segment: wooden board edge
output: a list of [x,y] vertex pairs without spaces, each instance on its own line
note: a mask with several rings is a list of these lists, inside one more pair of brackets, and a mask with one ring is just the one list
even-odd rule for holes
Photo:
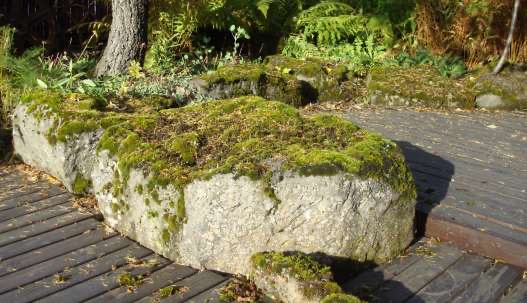
[[424,228],[424,235],[428,237],[434,237],[458,247],[473,253],[498,260],[527,270],[527,245],[515,242],[511,240],[502,238],[484,231],[471,228],[454,221],[446,219],[430,213],[427,217]]

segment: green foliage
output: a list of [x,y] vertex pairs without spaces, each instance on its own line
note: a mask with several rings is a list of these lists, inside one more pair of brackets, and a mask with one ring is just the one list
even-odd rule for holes
[[14,103],[17,97],[18,93],[12,86],[8,77],[7,69],[8,63],[8,58],[10,58],[12,46],[15,30],[10,27],[0,27],[0,132],[4,126],[5,127],[9,125],[9,114]]
[[325,1],[300,13],[297,23],[297,26],[307,41],[313,41],[320,46],[325,45],[334,45],[340,42],[348,40],[364,30],[364,25],[366,22],[366,18],[360,14],[356,14],[352,7],[343,3],[332,1]]
[[399,55],[395,58],[397,64],[403,67],[413,67],[421,65],[430,65],[436,68],[439,73],[444,77],[457,78],[461,77],[467,73],[467,69],[463,61],[459,58],[451,55],[437,56],[433,55],[430,51],[420,48],[412,55],[407,53],[403,53]]
[[307,41],[301,36],[293,36],[288,39],[282,52],[284,55],[296,58],[318,58],[323,60],[340,62],[346,64],[348,69],[357,74],[365,74],[370,68],[385,64],[385,60],[388,56],[386,47],[377,43],[373,35],[369,35],[365,38],[357,37],[353,43],[343,43],[335,46],[323,47],[319,47]]
[[337,1],[323,1],[323,2],[301,12],[296,23],[297,29],[301,32],[305,39],[319,46],[333,46],[339,43],[353,42],[357,38],[364,39],[368,36],[376,36],[380,44],[390,45],[393,41],[394,34],[389,21],[381,16],[368,16],[348,5]]

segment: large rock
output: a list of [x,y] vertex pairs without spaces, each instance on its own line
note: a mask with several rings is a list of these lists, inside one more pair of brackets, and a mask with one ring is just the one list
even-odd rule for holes
[[527,109],[527,65],[513,65],[505,68],[500,74],[496,75],[490,73],[486,73],[477,79],[477,82],[475,86],[477,93],[476,103],[478,108],[493,109],[520,110]]
[[396,67],[384,67],[374,68],[370,73],[367,80],[368,94],[368,100],[370,104],[380,106],[399,107],[397,106],[414,107],[441,108],[441,109],[452,108],[461,108],[470,109],[474,108],[475,91],[473,90],[474,82],[468,78],[458,79],[453,79],[447,78],[439,74],[433,67],[424,66],[410,68]]
[[355,93],[351,82],[348,78],[350,74],[345,65],[340,65],[313,59],[296,59],[278,55],[267,57],[262,64],[243,64],[223,66],[216,71],[196,78],[191,83],[193,88],[206,97],[214,99],[223,99],[250,95],[259,96],[271,100],[277,100],[298,107],[303,106],[309,103],[331,101],[338,101],[348,99]]
[[[317,252],[363,261],[384,262],[399,254],[412,239],[415,192],[413,182],[402,155],[395,144],[358,128],[350,123],[330,116],[302,117],[293,109],[280,103],[251,98],[213,102],[145,115],[82,111],[29,97],[16,108],[14,119],[14,142],[16,153],[26,162],[48,172],[61,180],[71,190],[94,192],[106,222],[127,236],[177,262],[197,267],[246,274],[250,273],[250,257],[255,253],[265,251],[297,251],[307,253]],[[75,127],[77,119],[81,119],[83,127]]]

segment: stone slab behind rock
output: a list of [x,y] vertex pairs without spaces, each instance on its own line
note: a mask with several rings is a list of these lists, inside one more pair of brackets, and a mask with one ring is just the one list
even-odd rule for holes
[[276,196],[280,201],[279,205],[266,194],[261,182],[228,174],[217,175],[207,180],[197,180],[184,188],[186,220],[176,232],[172,232],[166,217],[176,210],[169,205],[180,199],[180,193],[174,187],[158,188],[160,203],[148,202],[148,195],[136,189],[147,186],[151,177],[150,173],[141,169],[135,169],[130,172],[130,177],[119,196],[113,193],[110,186],[119,170],[116,159],[106,151],[96,152],[102,130],[77,135],[64,143],[49,144],[46,135],[56,122],[46,118],[36,119],[23,104],[16,108],[14,119],[14,144],[16,152],[24,161],[58,178],[71,190],[78,175],[91,181],[91,191],[95,193],[100,209],[109,225],[147,247],[181,264],[233,273],[249,274],[249,256],[262,251],[300,251],[305,253],[320,252],[331,256],[348,257],[362,261],[369,260],[383,262],[395,256],[407,246],[412,238],[414,208],[415,202],[405,201],[385,183],[371,179],[363,179],[343,173],[330,176],[316,176],[306,177],[290,172],[284,172],[273,186]]

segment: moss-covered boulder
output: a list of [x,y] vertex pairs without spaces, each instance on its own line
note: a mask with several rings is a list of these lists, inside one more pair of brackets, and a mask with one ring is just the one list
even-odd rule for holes
[[322,252],[328,255],[383,262],[397,255],[411,241],[415,200],[415,188],[402,154],[394,143],[336,117],[324,115],[306,117],[288,105],[255,97],[216,101],[159,111],[117,112],[109,110],[80,109],[76,101],[61,102],[59,95],[39,93],[27,95],[16,108],[14,119],[14,142],[16,153],[26,162],[48,172],[63,181],[68,189],[95,193],[100,209],[109,225],[155,251],[183,264],[235,273],[249,273],[250,256],[259,251],[281,251]]
[[352,79],[352,74],[344,64],[337,64],[313,58],[303,59],[297,59],[279,55],[266,57],[264,64],[268,71],[276,71],[293,76],[298,80],[308,82],[315,90],[318,102],[335,101],[343,100],[348,98],[353,94],[348,82]]
[[244,64],[223,66],[213,73],[203,75],[193,80],[193,86],[199,93],[213,99],[220,99],[238,97],[247,95],[260,96],[270,100],[277,100],[298,107],[303,106],[309,103],[340,100],[345,99],[352,95],[351,86],[347,85],[349,72],[345,66],[329,63],[314,59],[301,60],[277,55],[269,57],[261,64]]
[[299,302],[308,303],[320,303],[318,302],[335,303],[339,302],[348,303],[362,303],[360,299],[343,293],[339,285],[333,280],[330,268],[319,263],[312,257],[303,253],[264,252],[254,254],[251,259],[252,270],[251,277],[259,287],[269,294],[283,302],[288,303],[295,303]]
[[506,68],[498,75],[487,73],[478,78],[475,88],[477,92],[476,102],[476,106],[480,108],[493,109],[523,110],[527,109],[527,65],[514,65]]
[[368,100],[370,104],[382,106],[401,106],[416,107],[439,108],[459,108],[470,109],[474,108],[474,104],[476,93],[473,87],[475,82],[471,78],[455,79],[448,78],[439,74],[435,68],[427,66],[421,66],[412,68],[392,67],[386,67],[374,68],[369,74],[367,83],[368,93]]

